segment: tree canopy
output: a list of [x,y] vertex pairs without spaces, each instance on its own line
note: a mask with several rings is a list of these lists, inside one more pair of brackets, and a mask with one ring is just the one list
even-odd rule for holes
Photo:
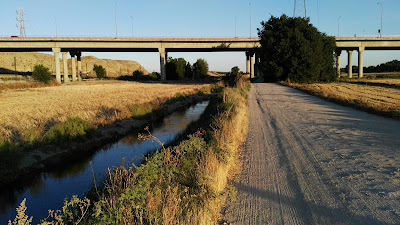
[[201,58],[197,60],[196,63],[193,64],[193,72],[196,77],[205,77],[207,75],[209,67],[207,61],[204,59]]
[[309,18],[302,18],[298,17],[294,18],[283,15],[280,17],[272,17],[266,22],[261,22],[262,28],[258,30],[258,34],[261,39],[260,58],[261,59],[260,68],[264,74],[265,81],[270,81],[289,80],[297,82],[315,82],[319,81],[328,82],[336,79],[334,52],[336,47],[334,38],[318,31],[310,22]]

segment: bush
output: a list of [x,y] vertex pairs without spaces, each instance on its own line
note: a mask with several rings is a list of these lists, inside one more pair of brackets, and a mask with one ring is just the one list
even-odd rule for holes
[[93,69],[93,71],[95,71],[97,77],[100,79],[104,78],[106,74],[106,72],[105,68],[104,68],[100,65],[94,64]]
[[39,65],[35,65],[32,74],[33,79],[40,82],[44,83],[48,83],[53,79],[50,72],[48,68],[41,64]]
[[318,31],[310,22],[309,18],[305,19],[300,17],[292,18],[283,15],[279,18],[273,16],[266,22],[261,22],[262,28],[257,30],[260,38],[261,47],[259,52],[261,60],[260,66],[265,76],[265,81],[276,81],[289,80],[297,82],[319,82],[317,81],[328,82],[336,80],[334,53],[336,47],[334,38]]
[[138,70],[137,70],[132,73],[132,74],[134,78],[136,78],[140,77],[144,75],[142,71]]
[[82,119],[78,117],[69,117],[65,122],[61,122],[57,124],[52,127],[46,132],[44,136],[44,140],[48,142],[55,143],[63,141],[77,139],[82,138],[86,136],[91,133],[94,129],[94,126],[89,122]]

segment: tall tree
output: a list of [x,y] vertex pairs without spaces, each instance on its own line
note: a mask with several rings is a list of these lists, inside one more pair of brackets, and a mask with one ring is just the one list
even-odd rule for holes
[[334,52],[336,47],[334,38],[318,31],[310,22],[309,18],[302,18],[298,17],[294,18],[283,15],[280,17],[272,17],[266,22],[261,22],[262,28],[258,30],[258,34],[261,39],[260,57],[261,59],[260,67],[264,74],[265,81],[291,80],[297,82],[315,82],[319,81],[328,82],[336,79]]

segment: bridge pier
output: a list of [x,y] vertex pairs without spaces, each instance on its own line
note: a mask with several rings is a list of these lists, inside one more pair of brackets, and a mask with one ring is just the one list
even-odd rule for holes
[[81,81],[82,81],[82,67],[81,56],[81,52],[77,52],[77,60],[78,72],[77,76],[78,74],[78,79],[76,80]]
[[250,78],[254,78],[254,53],[250,53]]
[[246,53],[246,74],[250,74],[250,54],[247,50]]
[[336,50],[336,55],[337,59],[336,64],[337,62],[337,75],[339,79],[341,77],[340,62],[341,57],[340,57],[342,50]]
[[255,77],[259,77],[259,59],[260,61],[259,54],[257,53],[255,53],[255,67],[254,71],[255,73]]
[[352,78],[352,56],[353,50],[347,50],[348,54],[348,78]]
[[165,48],[159,48],[160,60],[160,68],[161,76],[161,80],[164,81],[166,80],[166,57],[167,57],[166,53]]
[[71,56],[72,73],[72,81],[77,81],[76,74],[76,62],[75,53],[70,52]]
[[63,68],[63,77],[64,83],[66,83],[70,82],[68,75],[68,71],[67,56],[67,52],[62,52]]
[[365,47],[359,47],[358,52],[358,64],[359,72],[358,70],[359,78],[361,78],[363,77],[363,53],[365,49]]
[[61,83],[60,65],[60,61],[59,54],[61,50],[60,48],[52,48],[53,54],[54,52],[55,65],[56,81],[59,83]]

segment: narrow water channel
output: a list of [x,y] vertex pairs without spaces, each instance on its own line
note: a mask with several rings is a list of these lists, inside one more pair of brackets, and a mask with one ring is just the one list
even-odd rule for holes
[[[93,182],[93,172],[95,175],[97,183],[102,182],[106,169],[120,166],[123,158],[125,159],[125,165],[140,164],[144,155],[160,147],[157,143],[149,141],[137,140],[138,132],[121,139],[117,143],[112,143],[100,149],[93,155],[80,161],[74,162],[64,166],[61,162],[59,167],[48,172],[42,173],[35,181],[24,187],[10,187],[5,190],[0,190],[0,224],[7,224],[7,220],[14,220],[16,213],[16,209],[25,197],[27,209],[26,214],[33,217],[33,224],[39,223],[41,219],[47,217],[49,209],[60,209],[63,204],[63,200],[67,197],[69,198],[73,195],[77,195],[81,197],[90,189]],[[204,111],[209,102],[205,101],[197,104],[181,112],[176,112],[167,117],[160,123],[152,126],[152,134],[158,138],[165,144],[171,141],[188,126],[190,122],[197,120]]]

